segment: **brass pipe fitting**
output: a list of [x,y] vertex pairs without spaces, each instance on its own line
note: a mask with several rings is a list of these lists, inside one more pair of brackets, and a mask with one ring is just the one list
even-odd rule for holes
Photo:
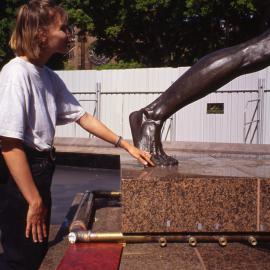
[[227,244],[228,242],[226,237],[223,236],[218,239],[219,245],[223,247],[227,246]]
[[77,242],[88,242],[90,241],[91,231],[79,231],[75,232],[70,232],[68,235],[68,239],[71,244],[75,244]]
[[250,245],[254,247],[255,246],[257,246],[258,242],[256,238],[253,236],[249,236],[248,239],[248,243],[249,241]]
[[159,237],[159,241],[160,247],[166,247],[167,245],[167,241],[165,237],[161,237],[160,239]]
[[194,247],[197,246],[197,239],[194,237],[189,237],[188,241],[190,246]]

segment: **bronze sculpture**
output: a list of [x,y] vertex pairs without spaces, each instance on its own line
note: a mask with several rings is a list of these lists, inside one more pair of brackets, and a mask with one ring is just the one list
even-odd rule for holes
[[270,29],[259,36],[244,43],[223,49],[217,51],[209,54],[202,58],[196,63],[178,79],[163,93],[155,100],[151,103],[138,111],[132,112],[129,117],[131,129],[134,145],[139,148],[148,151],[152,154],[152,160],[158,165],[168,166],[177,165],[178,161],[164,152],[161,140],[161,129],[166,119],[183,107],[205,96],[210,93],[215,91],[219,88],[240,75],[257,71],[266,67],[270,64]]

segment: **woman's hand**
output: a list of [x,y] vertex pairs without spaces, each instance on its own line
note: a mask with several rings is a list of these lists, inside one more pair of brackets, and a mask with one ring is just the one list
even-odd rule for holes
[[155,166],[155,164],[150,160],[151,156],[151,154],[145,151],[143,151],[137,148],[130,144],[129,143],[115,134],[107,127],[101,122],[90,114],[89,113],[85,113],[77,122],[82,128],[100,138],[101,139],[111,143],[115,145],[117,142],[117,146],[119,146],[123,148],[127,151],[135,158],[139,161],[145,166],[149,165],[151,166]]
[[45,220],[46,220],[47,210],[45,206],[43,205],[42,201],[41,201],[30,204],[29,205],[29,209],[28,207],[26,230],[25,234],[28,239],[32,233],[32,238],[34,242],[43,242],[43,238],[47,238],[47,230]]
[[125,149],[131,154],[129,155],[131,155],[135,158],[145,166],[151,165],[149,166],[155,166],[155,165],[151,159],[151,154],[149,152],[141,150],[137,148],[132,145],[128,145],[130,146]]

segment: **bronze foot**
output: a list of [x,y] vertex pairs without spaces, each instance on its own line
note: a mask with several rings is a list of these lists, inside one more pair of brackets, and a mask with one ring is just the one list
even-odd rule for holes
[[163,123],[159,121],[148,119],[143,109],[139,111],[132,112],[129,117],[130,124],[134,145],[140,149],[150,152],[152,155],[152,159],[155,164],[159,166],[174,166],[178,164],[178,161],[172,157],[168,156],[164,151],[161,141],[161,130]]

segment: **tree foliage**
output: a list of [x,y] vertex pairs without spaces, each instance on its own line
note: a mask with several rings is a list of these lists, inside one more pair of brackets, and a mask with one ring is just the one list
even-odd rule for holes
[[[76,25],[81,29],[89,32],[98,38],[95,44],[95,52],[125,63],[139,63],[139,65],[150,67],[191,65],[204,55],[215,50],[243,42],[259,34],[268,27],[270,4],[268,0],[142,0],[58,0],[57,2],[68,10],[71,24]],[[11,56],[7,45],[17,6],[27,1],[13,0],[1,0],[0,21],[0,58],[6,59]]]
[[17,8],[21,5],[25,3],[27,1],[17,0],[4,0],[6,1],[1,1],[0,6],[0,65],[2,65],[6,62],[12,57],[13,57],[13,53],[9,47],[9,45],[8,45],[11,33],[14,26]]
[[[9,44],[10,37],[15,24],[15,21],[18,9],[20,6],[28,2],[27,0],[1,0],[0,5],[0,67],[2,66],[12,58],[14,57],[14,52],[10,49]],[[63,56],[59,55],[57,55],[57,56],[50,60],[48,64],[51,68],[59,69],[63,68],[64,65],[63,60],[64,60]]]
[[[79,26],[87,29],[98,38],[95,47],[95,52],[127,62],[138,62],[146,66],[169,66],[190,65],[206,54],[215,50],[242,42],[259,34],[264,29],[266,16],[262,17],[262,3],[268,1],[252,0],[158,0],[114,0],[100,1],[96,0],[80,1],[62,1],[71,14],[72,21]],[[74,16],[74,9],[80,10],[80,16]]]

